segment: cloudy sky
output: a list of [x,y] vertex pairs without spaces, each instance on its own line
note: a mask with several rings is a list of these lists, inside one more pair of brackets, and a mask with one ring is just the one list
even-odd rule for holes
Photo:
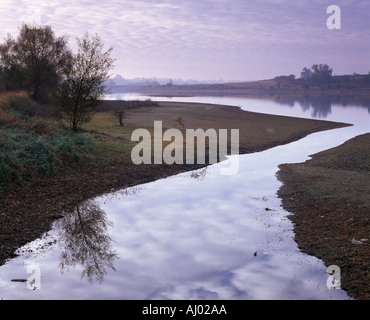
[[[23,22],[37,21],[44,25],[50,25],[57,35],[67,35],[72,49],[75,45],[75,39],[82,36],[86,31],[99,34],[105,44],[114,48],[112,55],[116,58],[114,74],[122,74],[125,78],[144,77],[166,77],[201,80],[257,80],[270,78],[280,75],[299,74],[303,67],[310,67],[315,63],[326,63],[333,67],[335,74],[369,73],[370,69],[370,0],[364,0],[252,0],[104,0],[49,0],[45,1],[11,0],[0,0],[0,40],[6,39],[8,32],[16,37]],[[331,16],[326,12],[328,6],[335,4],[341,8],[341,30],[331,30],[327,29],[327,19]]]

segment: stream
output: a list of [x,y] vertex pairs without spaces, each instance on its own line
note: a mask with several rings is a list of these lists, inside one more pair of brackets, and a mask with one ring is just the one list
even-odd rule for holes
[[[339,145],[351,138],[369,131],[370,111],[368,105],[291,101],[284,103],[268,99],[221,97],[183,97],[179,98],[151,97],[152,100],[164,100],[202,102],[239,106],[244,110],[266,113],[352,123],[350,127],[314,133],[298,141],[261,152],[239,156],[239,171],[237,175],[221,175],[220,170],[228,163],[218,163],[199,170],[185,173],[111,193],[86,201],[54,223],[53,228],[42,237],[18,249],[18,256],[0,267],[0,299],[128,299],[132,300],[163,299],[208,300],[313,299],[332,300],[350,299],[344,290],[327,288],[331,280],[322,261],[299,251],[294,239],[293,227],[276,193],[281,184],[275,177],[279,164],[307,161],[310,155]],[[112,95],[111,99],[148,98],[132,94]]]

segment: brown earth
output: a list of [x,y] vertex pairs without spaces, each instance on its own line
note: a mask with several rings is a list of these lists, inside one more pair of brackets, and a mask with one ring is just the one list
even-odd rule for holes
[[356,137],[348,141],[342,145],[313,155],[311,159],[304,163],[280,165],[280,170],[277,175],[283,184],[278,193],[282,200],[284,208],[292,213],[289,217],[294,224],[295,238],[302,251],[315,256],[323,260],[327,266],[336,265],[340,267],[341,273],[341,286],[352,297],[356,299],[369,300],[370,296],[370,234],[370,133]]
[[[233,107],[221,105],[175,102],[161,102],[158,106],[143,107],[129,113],[126,118],[125,122],[132,126],[153,127],[153,121],[162,121],[164,129],[175,128],[182,130],[200,128],[205,130],[212,128],[217,131],[220,129],[227,129],[229,134],[231,129],[239,129],[240,153],[249,153],[264,150],[279,145],[288,143],[302,138],[309,134],[314,132],[347,126],[347,124],[342,124],[319,120],[311,120],[299,118],[270,115],[244,111],[237,107]],[[176,116],[181,116],[182,126],[175,120]]]

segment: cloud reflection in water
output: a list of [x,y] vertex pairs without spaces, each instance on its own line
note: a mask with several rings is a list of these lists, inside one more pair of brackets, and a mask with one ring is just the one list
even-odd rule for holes
[[[279,164],[306,161],[308,155],[336,146],[356,135],[368,131],[368,109],[346,109],[335,106],[328,120],[347,121],[355,123],[354,127],[316,133],[298,141],[262,152],[240,156],[240,172],[234,176],[220,176],[220,163],[195,172],[187,173],[109,194],[98,198],[75,211],[75,215],[60,221],[45,237],[26,246],[21,256],[0,267],[0,297],[12,299],[236,299],[348,299],[343,290],[330,290],[326,288],[327,274],[322,261],[300,252],[295,242],[291,224],[276,195],[280,184],[274,176]],[[40,266],[42,277],[42,289],[33,291],[20,288],[20,283],[11,283],[10,279],[19,277],[26,263],[34,263]],[[279,108],[274,102],[264,102],[266,108]],[[249,100],[256,104],[255,108],[260,109],[264,106],[253,100]],[[69,267],[61,274],[59,264]],[[97,281],[88,281],[90,273]]]

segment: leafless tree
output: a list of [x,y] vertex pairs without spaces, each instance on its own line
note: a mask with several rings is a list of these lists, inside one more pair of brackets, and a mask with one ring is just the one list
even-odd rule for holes
[[124,126],[123,120],[125,116],[125,111],[123,107],[118,107],[113,110],[113,115],[116,117],[120,124],[120,126]]
[[106,51],[102,50],[104,46],[99,36],[95,35],[91,39],[87,32],[82,39],[77,39],[78,43],[78,53],[74,54],[70,61],[64,68],[64,78],[55,94],[55,105],[59,116],[69,122],[73,131],[77,131],[82,124],[91,120],[97,106],[101,104],[102,97],[107,91],[105,83],[113,66],[114,59],[110,56],[112,50],[112,46]]

